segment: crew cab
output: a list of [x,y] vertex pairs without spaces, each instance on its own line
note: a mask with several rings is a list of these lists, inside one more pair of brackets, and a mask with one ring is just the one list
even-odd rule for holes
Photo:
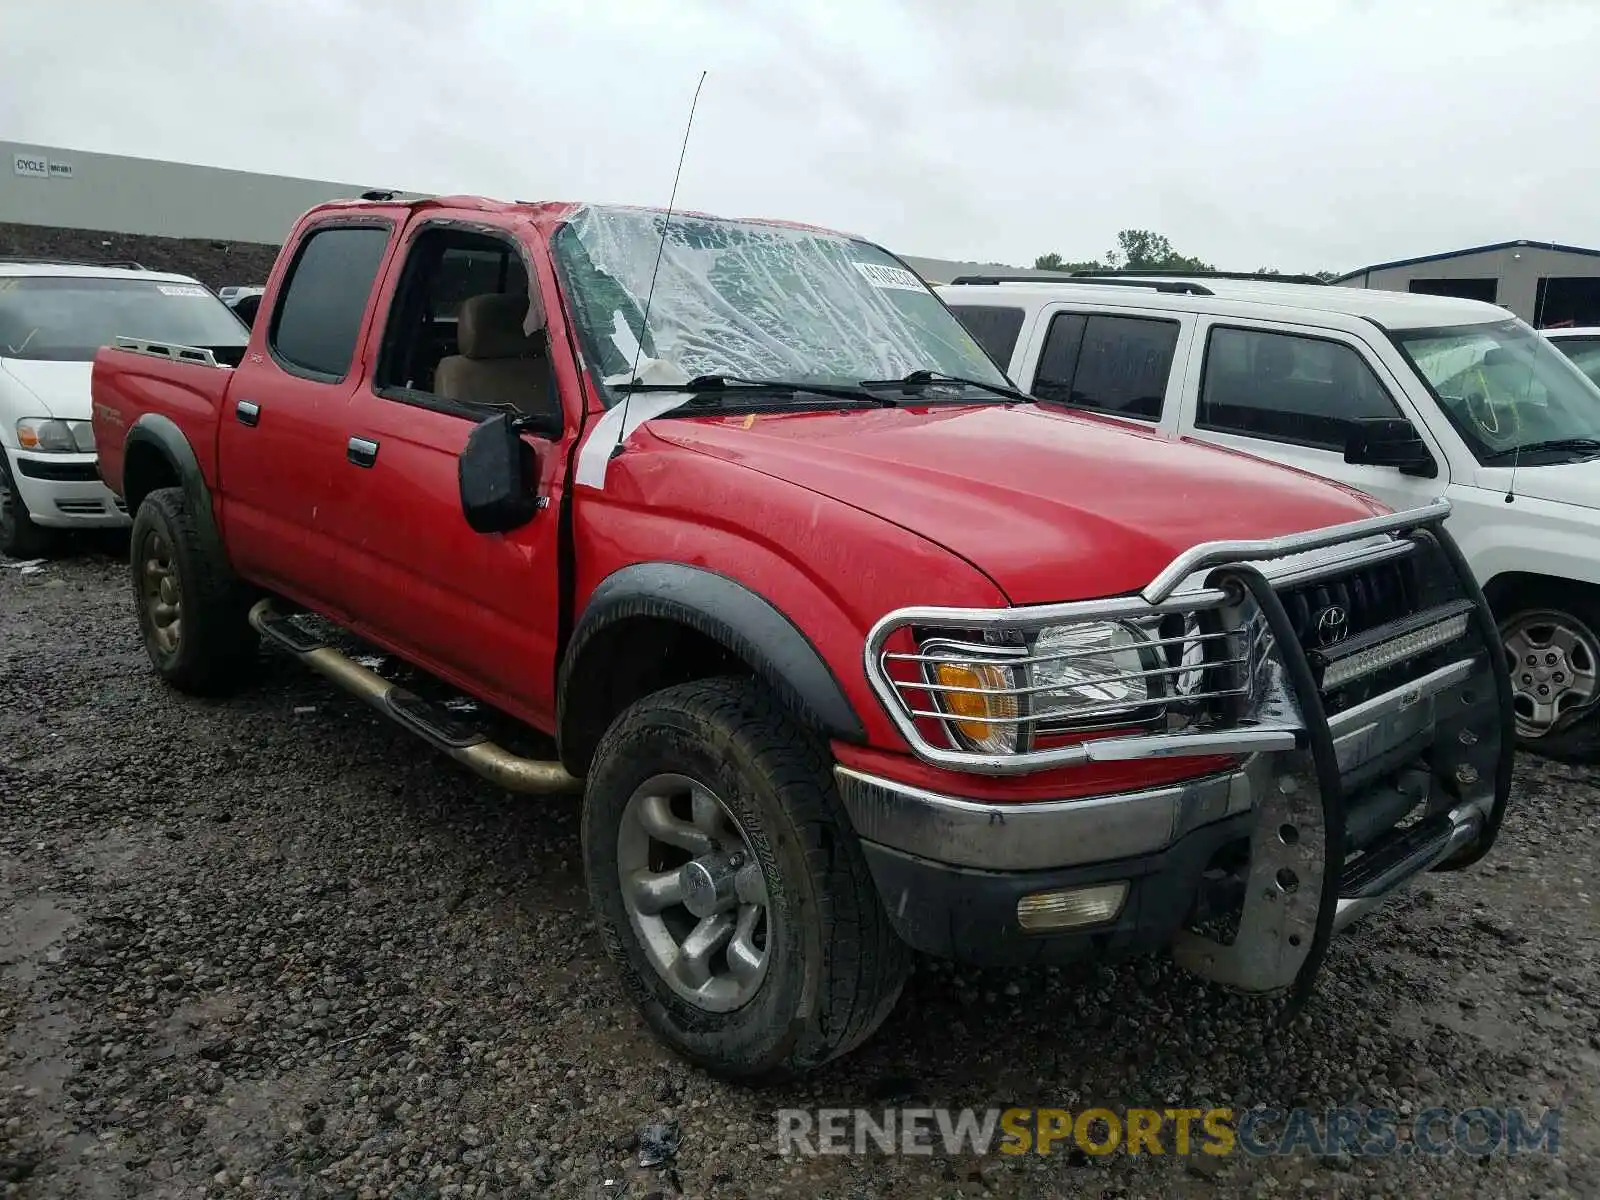
[[1450,528],[1495,611],[1512,671],[1518,734],[1525,748],[1566,761],[1600,760],[1600,389],[1540,335],[1505,309],[1474,300],[1329,286],[1312,277],[1207,275],[965,277],[940,291],[1014,378],[1052,405],[1102,412],[1131,425],[1244,451],[1354,486],[1402,509],[1445,497],[1452,505]]
[[213,295],[191,278],[121,265],[32,259],[0,261],[0,554],[27,559],[45,553],[69,530],[128,526],[130,517],[97,476],[91,426],[90,365],[97,349],[119,335],[136,335],[213,346],[220,355],[243,347],[247,331]]
[[[591,903],[609,953],[650,1025],[675,1050],[736,1077],[805,1070],[859,1045],[893,1009],[913,949],[973,962],[1024,963],[1165,949],[1205,976],[1253,994],[1307,993],[1333,935],[1421,870],[1465,867],[1495,841],[1510,790],[1510,690],[1488,609],[1443,525],[1447,503],[1393,513],[1369,496],[1255,459],[1035,401],[1016,390],[918,275],[868,240],[804,226],[630,208],[456,198],[328,203],[301,218],[271,273],[246,352],[234,366],[199,347],[122,342],[99,353],[93,383],[101,472],[136,515],[129,556],[138,622],[154,671],[180,689],[217,693],[245,679],[263,641],[326,676],[485,778],[530,796],[582,791],[582,849]],[[374,669],[349,639],[409,664],[444,692]],[[478,723],[441,699],[452,688],[497,711]],[[550,740],[544,755],[516,742],[528,729]]]

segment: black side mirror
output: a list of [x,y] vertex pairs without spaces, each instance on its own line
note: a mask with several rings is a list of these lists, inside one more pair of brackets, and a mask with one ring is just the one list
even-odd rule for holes
[[478,533],[506,532],[528,523],[540,508],[537,486],[539,477],[538,458],[532,446],[521,438],[515,414],[501,412],[474,427],[458,460],[459,489],[463,512],[469,526]]
[[1427,445],[1411,422],[1404,418],[1356,418],[1349,421],[1344,457],[1344,461],[1351,464],[1394,467],[1404,474],[1430,478],[1437,477],[1438,465]]

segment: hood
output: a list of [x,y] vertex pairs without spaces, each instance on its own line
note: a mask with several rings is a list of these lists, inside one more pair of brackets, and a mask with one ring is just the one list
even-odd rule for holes
[[1040,407],[990,405],[701,418],[670,417],[651,422],[650,431],[664,441],[748,467],[842,501],[914,531],[974,564],[1018,604],[1104,597],[1138,590],[1182,551],[1204,541],[1271,537],[1361,519],[1387,510],[1370,497],[1307,474],[1223,449],[1131,428],[1120,422]]
[[[1589,509],[1600,509],[1600,459],[1574,463],[1522,466],[1515,472],[1515,494],[1556,503],[1563,503]],[[1497,465],[1493,471],[1479,471],[1478,486],[1490,490],[1504,492],[1510,486],[1513,472]]]
[[34,416],[53,417],[65,420],[89,420],[92,412],[90,387],[93,361],[59,361],[0,358],[0,370],[32,394],[36,411],[20,412],[16,416]]

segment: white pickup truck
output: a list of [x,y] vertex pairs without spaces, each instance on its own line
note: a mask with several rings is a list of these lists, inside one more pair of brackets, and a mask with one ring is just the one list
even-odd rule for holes
[[1562,760],[1594,760],[1600,751],[1600,389],[1548,341],[1504,309],[1476,301],[1322,285],[1313,280],[1268,276],[1107,275],[1053,279],[970,276],[937,290],[1011,378],[1036,397],[1158,432],[1223,445],[1340,481],[1404,510],[1446,496],[1454,508],[1448,524],[1496,612],[1510,661],[1521,745]]

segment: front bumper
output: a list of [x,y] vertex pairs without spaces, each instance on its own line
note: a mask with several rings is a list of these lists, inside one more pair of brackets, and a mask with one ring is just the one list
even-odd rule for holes
[[[1256,994],[1310,987],[1331,936],[1425,870],[1459,867],[1481,856],[1496,839],[1509,793],[1512,747],[1509,686],[1492,616],[1453,542],[1431,520],[1417,529],[1435,565],[1430,596],[1449,604],[1468,600],[1473,615],[1461,639],[1382,691],[1328,703],[1273,585],[1252,565],[1219,565],[1207,583],[1251,594],[1276,637],[1285,700],[1278,729],[1294,728],[1288,745],[1246,754],[1235,771],[1145,791],[1051,802],[982,802],[928,791],[839,766],[838,786],[892,922],[906,942],[925,952],[979,964],[1052,961],[1172,946],[1179,963],[1219,982]],[[1126,897],[1117,911],[1090,924],[1041,930],[1036,919],[1025,929],[1017,906],[1024,896],[1126,882]],[[1210,921],[1220,914],[1234,929],[1219,935]]]
[[11,474],[28,515],[39,526],[57,528],[99,528],[128,526],[130,519],[123,504],[99,478],[96,454],[62,453],[40,454],[17,450],[6,450]]

